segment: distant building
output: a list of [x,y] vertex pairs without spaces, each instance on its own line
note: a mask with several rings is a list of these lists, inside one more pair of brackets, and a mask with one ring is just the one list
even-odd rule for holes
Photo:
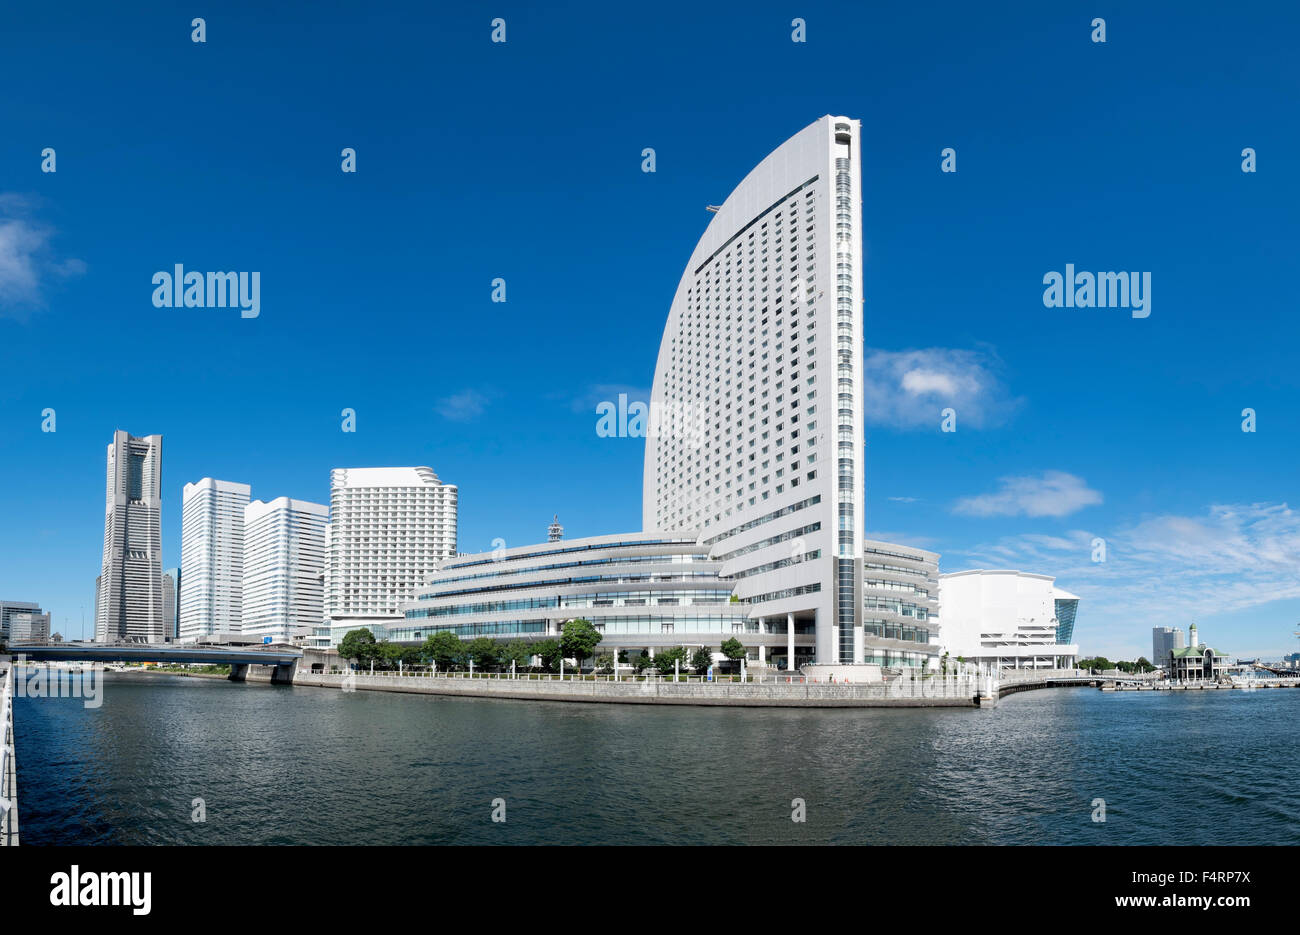
[[1229,664],[1226,653],[1220,652],[1201,642],[1197,626],[1193,623],[1188,632],[1188,646],[1172,649],[1164,660],[1167,666],[1168,677],[1172,680],[1185,682],[1194,681],[1213,681],[1225,677],[1227,668]]
[[1153,665],[1161,666],[1165,665],[1172,650],[1185,648],[1184,634],[1181,628],[1155,627],[1152,632],[1153,648],[1151,659]]
[[19,614],[40,614],[41,610],[38,604],[28,602],[0,600],[0,642],[7,642],[10,638],[13,617]]
[[1054,577],[1011,570],[971,570],[939,575],[941,614],[940,642],[950,658],[1013,669],[1068,668],[1076,664],[1078,644],[1058,642],[1063,631],[1060,611],[1068,613],[1068,632],[1072,638],[1079,597],[1054,586]]
[[178,601],[180,573],[179,568],[174,568],[163,571],[163,613],[165,636],[166,640],[175,640],[178,634]]
[[273,642],[289,642],[303,631],[309,634],[321,623],[324,611],[322,584],[325,563],[327,506],[281,496],[267,504],[257,499],[245,507],[242,634],[257,639],[272,638]]
[[241,629],[244,556],[244,510],[250,498],[250,485],[207,477],[184,486],[182,498],[181,574],[182,587],[179,593],[179,641],[190,642],[205,639],[220,633],[239,633]]
[[17,644],[28,642],[42,642],[48,640],[50,636],[50,615],[46,613],[23,612],[14,614],[11,619],[10,639],[12,643]]
[[162,642],[164,637],[161,560],[161,435],[136,437],[118,429],[107,449],[107,473],[103,554],[96,598],[95,640],[101,642],[116,640]]
[[367,628],[382,635],[386,625],[403,622],[402,608],[443,560],[456,557],[458,487],[442,483],[432,469],[423,466],[380,468],[334,469],[331,473],[330,522],[328,568],[331,645],[336,645],[350,629]]

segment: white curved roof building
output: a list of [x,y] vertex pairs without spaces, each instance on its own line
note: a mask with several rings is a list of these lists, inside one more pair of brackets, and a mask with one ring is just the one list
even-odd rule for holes
[[756,619],[813,628],[818,662],[862,662],[861,564],[863,477],[860,124],[850,118],[826,116],[805,128],[764,159],[724,201],[693,252],[674,297],[659,354],[651,398],[652,425],[646,444],[643,498],[643,527],[698,533]]

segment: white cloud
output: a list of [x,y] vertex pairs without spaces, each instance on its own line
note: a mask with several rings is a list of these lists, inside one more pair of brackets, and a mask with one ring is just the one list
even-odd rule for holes
[[483,392],[473,389],[468,389],[437,401],[435,408],[442,417],[451,421],[468,422],[478,418],[482,414],[490,400],[492,394]]
[[954,507],[954,512],[974,516],[998,516],[1061,517],[1069,515],[1085,507],[1102,503],[1102,494],[1088,487],[1083,478],[1061,471],[1046,471],[1041,476],[1003,477],[1000,488],[995,492],[960,499]]
[[[1109,533],[1074,530],[1059,536],[1015,536],[966,551],[948,550],[944,571],[973,567],[1013,568],[1056,576],[1060,586],[1081,596],[1079,637],[1087,651],[1150,655],[1150,631],[1153,626],[1187,626],[1194,621],[1212,621],[1206,633],[1211,644],[1234,654],[1247,655],[1281,645],[1293,627],[1287,625],[1266,643],[1244,646],[1243,641],[1260,639],[1213,628],[1213,619],[1280,601],[1300,599],[1300,514],[1283,503],[1211,505],[1202,516],[1153,515]],[[1107,560],[1093,563],[1093,540],[1104,537]]]
[[85,273],[84,261],[73,258],[57,260],[52,257],[49,243],[52,233],[48,227],[30,219],[30,203],[20,196],[0,193],[0,315],[20,316],[30,309],[44,304],[43,287],[51,279],[61,279]]
[[1021,402],[1011,397],[998,375],[1000,363],[992,352],[943,348],[903,351],[868,350],[864,361],[865,415],[869,423],[903,429],[921,428],[938,429],[943,408],[953,408],[957,414],[958,425],[963,428],[983,428],[1002,424]]

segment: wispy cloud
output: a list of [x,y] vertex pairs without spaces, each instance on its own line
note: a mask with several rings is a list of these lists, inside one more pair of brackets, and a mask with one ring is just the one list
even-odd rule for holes
[[[1100,650],[1129,646],[1149,655],[1151,626],[1186,625],[1195,620],[1207,620],[1283,600],[1300,599],[1300,514],[1281,503],[1211,505],[1203,515],[1152,514],[1110,533],[1074,530],[1058,535],[1026,535],[1011,537],[965,551],[951,550],[945,557],[945,572],[967,567],[1017,568],[1056,576],[1060,585],[1086,599],[1080,609],[1083,639]],[[1230,632],[1211,636],[1214,643],[1234,654],[1261,651],[1268,645],[1283,645],[1285,633],[1280,630],[1274,642],[1252,646],[1242,645],[1241,637]],[[1105,562],[1092,561],[1097,538],[1105,540]]]
[[620,394],[626,394],[629,406],[634,402],[648,403],[652,395],[649,387],[630,384],[594,384],[571,399],[571,407],[574,412],[593,413],[601,402],[611,402],[617,405]]
[[991,351],[941,348],[901,351],[868,350],[864,363],[865,417],[872,424],[904,429],[938,429],[944,408],[954,408],[960,428],[986,428],[1004,423],[1020,404],[1020,400],[1012,398],[999,375],[1001,363]]
[[32,217],[32,202],[18,194],[0,194],[0,316],[24,317],[33,309],[45,305],[44,288],[52,280],[65,279],[85,272],[85,262],[74,258],[56,258],[50,246],[53,230]]
[[467,389],[450,396],[439,399],[435,405],[436,411],[444,418],[451,421],[464,422],[473,421],[482,415],[495,393],[491,391],[482,391],[474,389]]
[[998,490],[994,492],[960,499],[954,506],[954,512],[974,516],[999,516],[1064,517],[1088,506],[1102,503],[1103,498],[1099,492],[1090,488],[1082,478],[1062,471],[1048,471],[1039,476],[1003,477]]
[[891,496],[886,499],[894,502],[909,503],[918,502],[919,498],[907,496]]

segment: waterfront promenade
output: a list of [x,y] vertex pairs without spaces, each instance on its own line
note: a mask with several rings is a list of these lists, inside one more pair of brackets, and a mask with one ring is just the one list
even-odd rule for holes
[[13,723],[13,669],[8,663],[0,663],[0,846],[14,846],[19,844],[18,816]]

